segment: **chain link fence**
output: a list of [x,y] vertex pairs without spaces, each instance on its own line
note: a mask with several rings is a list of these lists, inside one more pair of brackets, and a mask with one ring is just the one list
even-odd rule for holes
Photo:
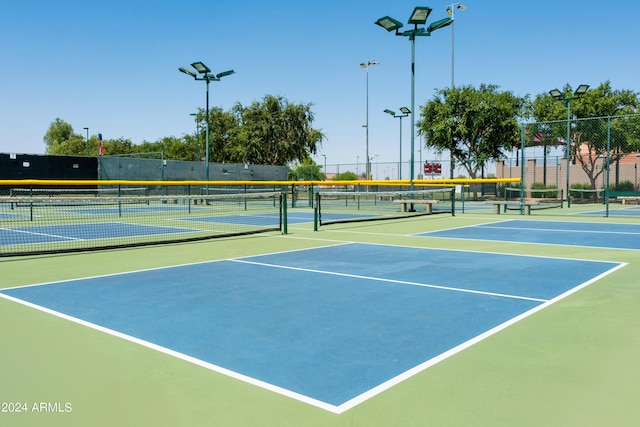
[[[640,189],[638,177],[638,170],[640,143],[640,115],[623,116],[533,123],[522,125],[522,140],[520,148],[514,157],[496,163],[496,177],[522,177],[521,189],[503,188],[498,192],[508,201],[515,193],[522,200],[529,201],[539,207],[554,207],[545,210],[544,214],[553,215],[608,216],[640,216]],[[537,199],[541,202],[550,199],[560,200],[561,204],[536,203]]]

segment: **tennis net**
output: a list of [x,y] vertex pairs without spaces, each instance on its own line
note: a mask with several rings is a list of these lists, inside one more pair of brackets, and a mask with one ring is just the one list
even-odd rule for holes
[[11,196],[0,192],[0,256],[71,252],[192,241],[281,230],[286,229],[286,217],[283,213],[286,209],[285,195],[280,191],[246,192],[227,194],[135,195],[137,192],[122,192],[118,195],[87,193],[50,191],[46,196],[36,191],[30,196]]
[[442,213],[455,215],[455,187],[450,187],[399,191],[329,191],[321,190],[316,193],[315,216],[315,228],[331,224],[394,219],[398,219]]
[[521,199],[533,209],[540,209],[562,207],[564,202],[563,197],[563,189],[552,188],[542,189],[525,189],[521,196],[521,188],[513,187],[505,187],[505,200],[514,203],[506,206],[506,209],[520,209],[520,203]]

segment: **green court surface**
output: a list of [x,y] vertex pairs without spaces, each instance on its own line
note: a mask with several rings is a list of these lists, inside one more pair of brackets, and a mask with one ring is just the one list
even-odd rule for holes
[[[121,338],[0,297],[0,426],[11,426],[357,426],[640,426],[640,266],[639,250],[566,245],[422,237],[417,234],[503,220],[489,213],[452,216],[438,215],[401,220],[333,225],[314,232],[311,224],[291,224],[287,235],[272,233],[192,243],[59,255],[0,258],[0,288],[5,288],[90,277],[183,264],[306,249],[351,242],[627,263],[625,266],[566,297],[339,414],[288,397]],[[606,223],[638,223],[631,218],[570,218],[574,221]],[[558,221],[558,217],[535,216],[536,220]]]

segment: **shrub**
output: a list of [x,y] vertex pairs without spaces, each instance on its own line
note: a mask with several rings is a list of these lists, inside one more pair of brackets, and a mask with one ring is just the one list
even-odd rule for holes
[[629,181],[622,181],[617,184],[610,187],[610,191],[623,192],[631,192],[635,191],[634,185],[633,182]]

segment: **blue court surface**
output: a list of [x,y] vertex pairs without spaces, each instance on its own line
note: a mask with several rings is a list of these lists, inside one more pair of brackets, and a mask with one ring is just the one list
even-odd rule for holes
[[243,258],[209,262],[1,290],[0,295],[195,363],[202,366],[338,414],[528,315],[614,271],[625,264],[589,261],[354,243]]
[[583,216],[595,216],[602,217],[607,215],[610,217],[636,217],[640,216],[640,206],[630,206],[628,205],[624,206],[620,206],[616,205],[615,208],[610,208],[607,212],[604,208],[597,210],[579,213]]
[[[190,208],[186,206],[149,206],[147,205],[131,206],[125,204],[124,206],[100,207],[88,208],[84,207],[76,209],[63,209],[60,211],[65,212],[79,214],[89,214],[102,215],[126,213],[137,213],[160,212],[186,211]],[[199,208],[190,207],[191,210],[195,210]]]
[[0,228],[0,246],[38,243],[57,242],[72,240],[83,240],[132,237],[137,236],[192,232],[196,232],[201,230],[171,227],[154,226],[126,223],[110,222],[106,223],[72,224],[68,225],[22,227],[10,228]]
[[417,236],[513,242],[549,244],[636,250],[640,250],[640,224],[604,223],[562,222],[526,220],[507,220],[502,221],[417,234]]
[[[183,221],[209,222],[218,223],[237,224],[246,225],[278,226],[279,221],[279,213],[273,213],[242,215],[211,216],[192,218],[187,217],[177,219]],[[314,221],[314,212],[304,211],[289,210],[287,214],[287,224],[309,223]],[[377,215],[350,213],[323,213],[322,217],[326,220],[336,220],[374,217]]]

